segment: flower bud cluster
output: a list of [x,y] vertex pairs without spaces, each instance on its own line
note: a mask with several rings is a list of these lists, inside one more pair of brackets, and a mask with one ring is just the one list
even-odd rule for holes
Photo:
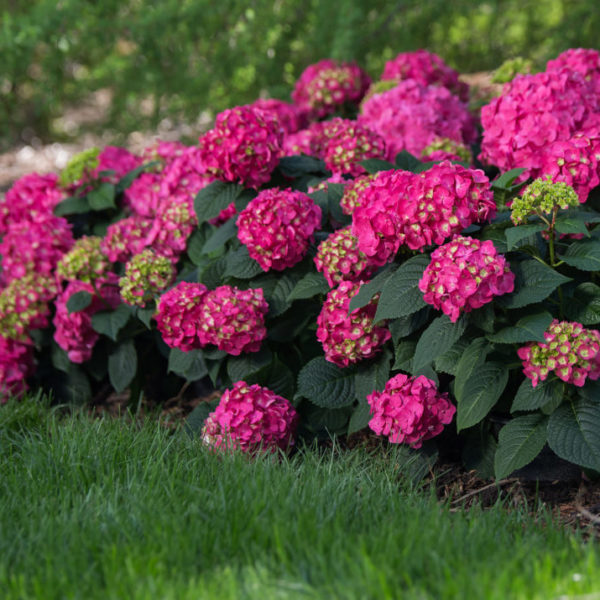
[[139,254],[132,257],[126,265],[125,275],[119,279],[119,284],[121,297],[124,302],[130,305],[143,306],[171,283],[177,272],[169,259],[158,255],[151,249],[147,248]]
[[371,174],[367,174],[358,176],[351,182],[346,185],[344,189],[344,193],[340,201],[340,205],[344,213],[351,216],[358,205],[361,194],[371,183],[377,175]]
[[77,280],[89,282],[101,276],[110,269],[110,262],[106,256],[102,253],[101,246],[102,238],[95,236],[84,236],[76,240],[70,251],[63,255],[57,265],[56,272],[58,280]]

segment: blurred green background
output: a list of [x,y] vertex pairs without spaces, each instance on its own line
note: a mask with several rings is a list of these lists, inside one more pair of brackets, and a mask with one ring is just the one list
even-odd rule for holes
[[537,66],[569,47],[597,47],[600,18],[599,0],[408,0],[395,2],[380,0],[144,0],[0,0],[0,150],[31,138],[63,140],[82,133],[82,127],[66,128],[59,118],[65,108],[81,106],[98,89],[108,95],[102,122],[93,119],[84,128],[108,128],[117,135],[140,129],[152,129],[165,117],[191,122],[232,105],[250,102],[262,93],[286,99],[299,73],[309,64],[325,57],[357,61],[377,79],[385,61],[402,51],[426,48],[438,53],[451,65],[464,73],[494,69],[506,59],[521,55],[532,59]]

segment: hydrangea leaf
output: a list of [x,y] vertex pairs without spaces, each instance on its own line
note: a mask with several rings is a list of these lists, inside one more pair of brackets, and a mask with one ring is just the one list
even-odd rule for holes
[[326,361],[324,357],[316,357],[306,364],[301,370],[298,376],[297,393],[311,401],[315,405],[325,408],[340,408],[352,404],[355,399],[355,369],[351,367],[341,368],[332,363]]

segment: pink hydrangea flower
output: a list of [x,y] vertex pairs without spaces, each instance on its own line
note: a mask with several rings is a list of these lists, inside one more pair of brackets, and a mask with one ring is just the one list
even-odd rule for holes
[[257,384],[250,385],[243,381],[237,381],[231,389],[225,390],[215,411],[209,415],[204,424],[202,435],[204,443],[215,449],[222,450],[238,449],[244,452],[253,452],[259,450],[274,452],[279,448],[285,450],[294,444],[294,437],[298,421],[298,416],[295,409],[288,400]]
[[596,86],[600,86],[600,52],[595,49],[574,48],[566,50],[555,59],[547,61],[546,72],[559,71],[565,68],[578,72],[588,81],[592,81]]
[[259,109],[274,114],[278,121],[280,126],[286,134],[292,134],[300,130],[305,123],[302,112],[293,104],[281,100],[269,98],[260,98],[247,106]]
[[465,104],[445,88],[436,86],[424,86],[411,78],[400,83],[391,90],[374,95],[362,104],[358,122],[380,134],[385,140],[389,159],[393,160],[398,152],[405,150],[417,156],[438,138],[447,138],[455,142],[468,145],[476,139],[477,135],[473,118]]
[[6,403],[10,397],[17,397],[27,390],[27,386],[26,379],[33,374],[35,370],[33,352],[33,345],[28,342],[15,340],[11,338],[0,335],[0,404]]
[[536,387],[539,381],[544,381],[552,370],[561,380],[579,387],[584,386],[586,379],[597,380],[600,376],[600,332],[596,330],[585,329],[580,323],[575,322],[559,321],[555,318],[544,335],[545,343],[533,342],[518,349],[518,356],[522,359],[524,368],[523,372],[532,382],[532,386]]
[[34,273],[41,276],[48,276],[54,273],[57,264],[65,252],[69,250],[74,242],[70,224],[62,217],[49,216],[45,220],[28,222],[22,221],[11,224],[0,243],[0,250],[2,270],[0,274],[0,283],[5,284],[22,277],[29,273]]
[[579,73],[569,69],[526,75],[518,75],[509,83],[505,84],[502,94],[481,109],[483,133],[481,160],[498,166],[503,172],[519,166],[529,169],[521,178],[540,177],[540,168],[544,161],[548,147],[555,142],[567,141],[577,133],[587,134],[589,128],[597,126],[600,109],[600,97],[589,82]]
[[208,289],[203,284],[197,283],[179,282],[178,284],[163,294],[160,298],[154,318],[164,341],[170,348],[177,348],[185,352],[195,349],[201,348],[203,344],[198,336],[201,317],[202,305]]
[[466,236],[457,236],[452,241],[437,248],[431,255],[431,261],[425,270],[418,286],[423,293],[425,302],[444,312],[452,322],[457,321],[461,313],[476,309],[491,301],[496,296],[502,295],[513,291],[515,278],[503,256],[498,254],[492,242],[488,240],[483,242]]
[[391,335],[386,327],[376,326],[373,321],[377,306],[377,300],[373,299],[369,304],[348,314],[350,302],[360,288],[361,282],[342,281],[338,286],[329,292],[317,320],[317,338],[323,346],[326,360],[342,367],[373,356],[379,352]]
[[443,431],[444,425],[450,424],[456,411],[455,406],[450,402],[447,393],[439,393],[434,382],[425,376],[411,377],[404,374],[398,374],[387,382],[383,391],[375,391],[367,397],[372,417],[369,423],[369,428],[379,435],[387,436],[391,443],[405,443],[416,449],[421,447],[423,442],[438,435]]
[[469,85],[459,80],[459,73],[450,67],[436,54],[423,49],[420,49],[412,52],[400,53],[393,59],[386,62],[381,80],[396,80],[401,81],[409,79],[415,80],[422,85],[438,85],[444,87],[457,96],[464,102],[469,102]]
[[3,336],[17,340],[24,341],[31,329],[40,329],[47,326],[50,313],[48,302],[54,298],[58,291],[56,282],[53,276],[45,276],[32,273],[13,280],[0,291],[0,330]]
[[323,150],[323,158],[328,169],[337,174],[349,174],[353,176],[357,176],[365,173],[365,169],[360,165],[360,161],[372,158],[382,159],[386,157],[386,146],[383,137],[368,128],[361,125],[355,121],[344,119],[337,119],[337,123],[329,130],[329,134]]
[[223,181],[238,182],[247,186],[257,188],[268,181],[280,158],[283,133],[275,116],[268,112],[244,106],[239,106],[220,113],[216,119],[215,127],[203,135],[199,141],[199,155],[206,172]]
[[204,295],[200,310],[198,328],[198,335],[201,345],[213,344],[219,349],[236,356],[242,353],[258,352],[267,333],[263,318],[268,311],[268,305],[264,298],[262,288],[242,290],[225,285],[210,291]]
[[157,141],[142,151],[143,163],[158,160],[166,164],[170,163],[176,158],[182,155],[185,151],[187,147],[179,141],[173,141],[155,140]]
[[5,196],[0,198],[0,234],[5,234],[8,230],[10,225],[24,222],[28,223],[33,222],[44,221],[53,216],[52,212],[54,208],[63,198],[64,194],[58,187],[58,176],[54,174],[43,175],[32,173],[19,178],[7,192]]
[[353,281],[369,278],[376,268],[369,260],[367,256],[358,249],[357,240],[351,233],[351,227],[348,226],[333,233],[319,245],[314,261],[318,271],[323,273],[330,287],[336,287],[342,280]]
[[292,97],[295,104],[312,118],[321,118],[333,113],[345,104],[358,104],[366,92],[370,84],[370,78],[356,63],[342,63],[329,59],[324,59],[306,68],[296,82]]
[[342,199],[340,201],[340,205],[344,213],[351,216],[358,205],[359,206],[361,194],[371,183],[375,179],[376,175],[370,174],[365,174],[357,177],[351,182],[346,185]]
[[590,191],[600,183],[599,171],[600,166],[593,150],[592,142],[585,135],[577,135],[567,141],[558,141],[551,144],[545,149],[542,163],[539,171],[541,175],[550,175],[553,182],[562,182],[573,187],[582,203],[586,201]]
[[406,203],[413,193],[412,189],[416,183],[416,176],[410,172],[398,170],[392,170],[379,173],[363,191],[358,195],[353,215],[352,232],[358,241],[358,247],[375,265],[380,266],[392,259],[405,239],[405,235],[402,231],[403,223],[403,208]]
[[96,172],[98,174],[103,171],[107,171],[111,170],[115,172],[114,177],[109,178],[116,181],[142,164],[142,158],[135,155],[124,148],[113,146],[106,146],[98,156],[99,163]]
[[474,223],[489,220],[496,215],[496,206],[487,176],[480,170],[467,168],[444,160],[417,176],[409,198],[401,205],[402,225],[400,230],[404,238],[404,242],[411,250],[421,250],[432,244],[440,244]]
[[[70,361],[74,363],[82,363],[90,359],[99,335],[92,327],[92,317],[96,312],[110,308],[116,308],[120,302],[119,292],[117,284],[119,278],[112,273],[108,273],[106,277],[96,280],[95,286],[87,282],[77,281],[70,281],[65,289],[56,298],[56,311],[53,322],[55,328],[54,339],[60,348],[66,351]],[[92,295],[92,301],[86,308],[80,311],[70,313],[67,307],[67,303],[71,296],[79,291],[86,291]]]
[[147,218],[152,218],[155,214],[161,199],[161,173],[146,172],[137,177],[133,182],[130,187],[125,190],[124,195],[124,204],[135,214]]
[[260,192],[239,215],[237,220],[238,240],[248,248],[249,256],[256,260],[264,271],[285,269],[294,265],[304,257],[314,233],[321,223],[321,209],[303,192],[273,188]]
[[136,215],[122,219],[108,226],[106,234],[101,244],[101,251],[108,257],[111,262],[127,262],[133,255],[138,254],[147,246],[146,239],[152,228],[153,224],[153,220]]

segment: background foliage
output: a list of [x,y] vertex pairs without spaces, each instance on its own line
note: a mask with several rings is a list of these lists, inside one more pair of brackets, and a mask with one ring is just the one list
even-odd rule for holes
[[97,126],[122,133],[154,125],[167,116],[194,122],[204,110],[216,111],[255,99],[261,93],[286,99],[297,76],[309,64],[325,57],[356,60],[377,78],[385,62],[400,52],[424,47],[440,54],[447,62],[463,73],[496,68],[504,59],[522,55],[540,64],[569,47],[595,47],[600,20],[595,0],[432,0],[424,1],[346,0],[343,6],[324,0],[219,0],[102,0],[0,0],[0,149],[33,136],[56,139],[65,134],[54,120],[67,105],[76,105],[95,90],[109,88],[115,93],[105,122]]

